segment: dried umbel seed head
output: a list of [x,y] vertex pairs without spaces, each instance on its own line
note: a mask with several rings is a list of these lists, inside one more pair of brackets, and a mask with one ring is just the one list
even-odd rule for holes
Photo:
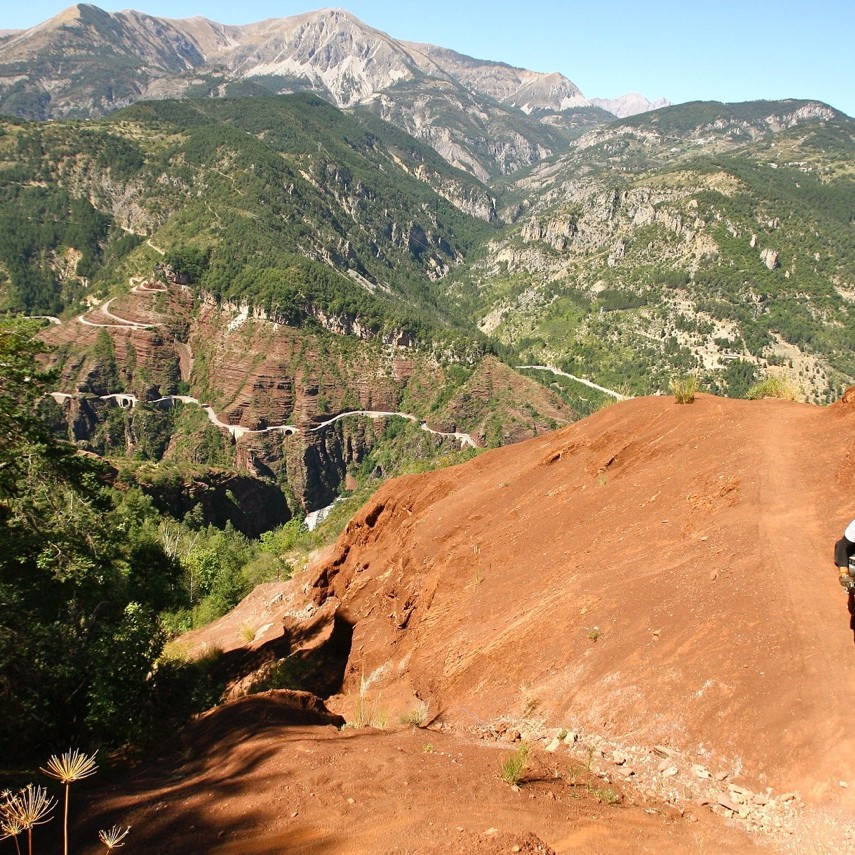
[[52,819],[49,815],[56,804],[56,800],[49,796],[45,788],[29,784],[17,793],[10,795],[4,804],[4,816],[19,821],[25,831],[35,826],[44,824]]
[[95,761],[95,754],[89,756],[76,749],[70,750],[60,755],[54,755],[49,758],[46,768],[41,769],[42,772],[66,785],[86,778],[94,774],[98,770]]
[[8,815],[2,811],[2,806],[0,806],[0,840],[17,837],[26,830],[24,825],[16,816]]
[[123,829],[119,826],[114,826],[107,830],[100,830],[98,834],[100,841],[107,847],[107,851],[109,852],[124,845],[124,839],[130,831],[131,825]]

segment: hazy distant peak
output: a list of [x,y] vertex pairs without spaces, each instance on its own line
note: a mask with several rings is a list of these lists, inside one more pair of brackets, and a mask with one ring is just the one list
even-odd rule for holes
[[613,99],[592,98],[591,103],[611,113],[620,119],[672,105],[670,101],[664,98],[660,98],[652,101],[640,93],[629,93]]

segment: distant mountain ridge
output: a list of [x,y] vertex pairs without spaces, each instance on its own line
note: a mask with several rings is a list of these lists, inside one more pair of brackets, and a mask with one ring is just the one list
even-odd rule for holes
[[652,101],[639,93],[629,93],[613,99],[592,98],[591,103],[611,113],[619,118],[627,118],[631,116],[665,107],[671,106],[671,102],[665,98],[656,99]]
[[[0,39],[0,111],[30,119],[97,118],[138,101],[176,97],[233,96],[310,91],[343,108],[370,110],[433,146],[451,164],[465,169],[481,179],[512,172],[564,149],[578,133],[611,120],[614,109],[595,106],[572,81],[558,73],[542,73],[469,57],[443,47],[397,40],[340,9],[327,9],[240,26],[228,26],[200,17],[174,21],[134,11],[110,13],[88,4],[79,4],[30,29],[9,32]],[[647,99],[629,95],[621,109],[643,109]]]
[[[564,109],[591,106],[589,101],[571,81],[559,74],[545,74],[515,68],[502,63],[477,60],[440,47],[399,41],[369,26],[342,9],[327,9],[240,26],[223,25],[201,17],[173,21],[134,11],[110,13],[88,4],[77,4],[31,29],[10,32],[8,41],[0,47],[0,61],[4,65],[42,57],[45,51],[71,46],[110,49],[113,54],[137,58],[141,93],[166,73],[219,68],[231,79],[275,78],[323,91],[338,107],[348,107],[404,79],[427,75],[454,81],[501,102],[530,109]],[[69,111],[59,97],[51,115]],[[90,112],[104,112],[106,105],[91,105]],[[113,44],[98,44],[112,36]],[[56,80],[60,69],[50,68]]]

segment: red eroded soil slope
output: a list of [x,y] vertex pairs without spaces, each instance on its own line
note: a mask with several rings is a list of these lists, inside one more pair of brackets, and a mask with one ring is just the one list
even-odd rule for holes
[[810,800],[845,799],[841,781],[854,783],[855,648],[847,603],[833,573],[832,544],[855,512],[855,473],[852,460],[855,414],[845,402],[828,409],[775,400],[748,402],[700,396],[692,405],[678,405],[670,398],[645,398],[617,404],[559,432],[483,455],[460,467],[390,482],[355,517],[310,589],[316,603],[337,599],[338,613],[355,627],[342,698],[331,704],[348,716],[360,690],[395,713],[419,698],[444,721],[461,727],[535,715],[548,725],[584,729],[642,744],[666,743],[759,786],[801,790]]
[[[183,640],[189,651],[219,645],[239,691],[264,662],[325,651],[324,667],[339,669],[326,705],[352,722],[388,722],[393,732],[352,731],[271,723],[253,698],[230,703],[187,732],[183,754],[157,762],[130,794],[124,784],[99,798],[104,821],[135,822],[143,845],[170,839],[173,851],[414,852],[751,852],[746,828],[778,852],[855,852],[852,839],[855,745],[855,638],[847,598],[837,585],[831,547],[855,512],[855,401],[847,398],[828,409],[781,401],[734,401],[701,395],[691,406],[656,397],[619,403],[559,432],[481,455],[458,467],[388,482],[354,518],[336,545],[291,582],[261,587],[231,614]],[[521,738],[532,745],[535,769],[518,794],[497,779],[499,749]],[[400,730],[399,716],[421,709],[431,730]],[[605,785],[622,794],[620,805],[602,804]],[[580,784],[579,763],[595,776]],[[678,809],[668,823],[663,798]]]

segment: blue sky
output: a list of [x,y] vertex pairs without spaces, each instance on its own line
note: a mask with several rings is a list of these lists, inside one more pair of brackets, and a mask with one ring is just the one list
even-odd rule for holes
[[[317,4],[287,0],[234,3],[211,0],[140,0],[136,3],[95,3],[110,11],[131,7],[158,16],[180,18],[201,15],[223,23],[245,23],[271,17],[283,17],[327,5],[344,7],[366,23],[401,39],[429,42],[480,58],[497,60],[538,71],[561,71],[591,97],[613,97],[636,90],[651,98],[666,97],[676,103],[693,99],[737,101],[765,98],[818,98],[855,117],[855,51],[851,45],[855,28],[855,3],[850,0],[823,0],[813,3],[760,0],[662,0],[645,3],[638,0],[452,0],[355,0]],[[71,4],[61,0],[32,0],[26,3],[4,3],[0,15],[0,29],[31,27]]]

